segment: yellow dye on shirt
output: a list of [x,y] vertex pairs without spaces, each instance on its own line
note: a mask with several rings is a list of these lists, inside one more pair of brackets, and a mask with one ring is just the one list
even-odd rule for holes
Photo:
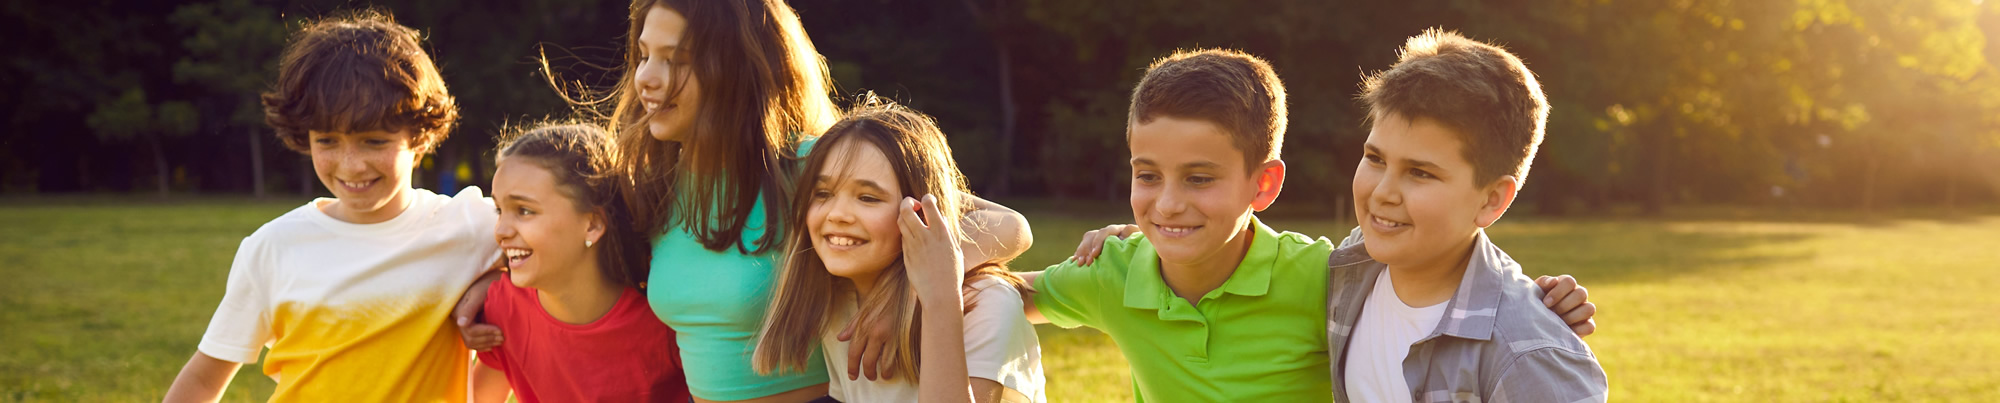
[[420,295],[375,299],[335,305],[309,305],[298,302],[281,303],[273,313],[273,339],[263,372],[279,381],[271,401],[321,401],[331,398],[346,401],[396,401],[400,402],[465,401],[469,353],[457,338],[455,329],[447,320],[456,298],[441,291]]

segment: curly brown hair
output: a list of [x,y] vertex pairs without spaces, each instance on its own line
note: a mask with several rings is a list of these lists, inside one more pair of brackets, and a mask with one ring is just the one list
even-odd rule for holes
[[445,139],[459,118],[458,109],[430,56],[421,48],[419,31],[396,23],[389,14],[375,10],[359,10],[308,23],[292,37],[281,56],[278,79],[271,89],[261,95],[265,119],[286,147],[301,153],[310,153],[310,131],[333,132],[412,130],[410,147],[426,154]]

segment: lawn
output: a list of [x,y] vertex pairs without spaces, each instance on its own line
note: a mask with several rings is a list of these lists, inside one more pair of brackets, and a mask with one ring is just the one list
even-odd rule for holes
[[[1533,274],[1567,273],[1579,276],[1600,308],[1601,332],[1587,339],[1611,376],[1615,398],[1628,401],[2000,400],[2000,292],[2000,214],[1889,214],[1861,221],[1848,213],[1710,209],[1676,212],[1663,218],[1558,219],[1509,216],[1490,234]],[[192,351],[221,293],[231,255],[242,236],[299,203],[211,199],[146,204],[78,199],[0,202],[0,261],[8,262],[0,286],[0,382],[0,401],[156,401]],[[1040,329],[1051,398],[1056,401],[1130,400],[1128,368],[1108,339],[1093,330]],[[1081,231],[1128,218],[1111,213],[1084,214],[1024,205],[1039,241],[1018,267],[1059,261],[1073,249]],[[237,375],[226,401],[256,401],[269,394],[273,384],[252,365]],[[1346,226],[1331,221],[1275,218],[1272,226],[1317,235],[1345,234]]]

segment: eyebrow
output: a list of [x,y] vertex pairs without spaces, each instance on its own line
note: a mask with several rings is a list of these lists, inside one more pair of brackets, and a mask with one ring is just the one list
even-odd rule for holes
[[504,197],[506,199],[515,201],[532,202],[536,202],[537,200],[531,197],[519,194],[510,194]]
[[[1221,165],[1210,161],[1196,161],[1181,164],[1179,167],[1184,170],[1201,169],[1216,169]],[[1150,159],[1140,158],[1134,158],[1131,162],[1132,165],[1143,165],[1152,166],[1159,165]]]
[[[641,50],[653,50],[653,48],[656,44],[651,43],[646,37],[642,36],[637,41]],[[660,45],[659,48],[663,54],[672,55],[677,51],[677,43],[671,44]]]
[[[1440,165],[1429,161],[1403,157],[1396,159],[1415,168],[1429,168],[1434,170],[1441,169]],[[1368,144],[1364,143],[1364,148],[1369,152],[1379,155],[1384,154],[1378,147],[1372,144]]]
[[[870,188],[877,191],[887,192],[887,188],[871,180],[865,179],[852,179],[860,186]],[[821,183],[828,183],[833,182],[837,179],[829,175],[820,175],[817,180]]]

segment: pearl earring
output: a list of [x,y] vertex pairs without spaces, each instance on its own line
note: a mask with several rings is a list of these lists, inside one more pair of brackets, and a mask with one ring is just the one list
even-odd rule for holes
[[586,248],[590,248],[593,244],[593,242],[589,240],[586,240],[585,244]]

